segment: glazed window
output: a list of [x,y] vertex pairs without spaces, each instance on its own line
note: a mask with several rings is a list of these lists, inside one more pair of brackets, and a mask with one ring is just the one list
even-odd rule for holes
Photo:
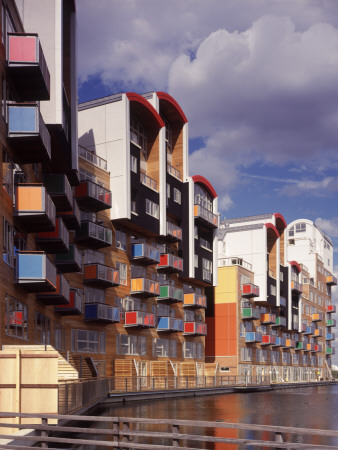
[[159,219],[159,205],[155,203],[148,199],[146,199],[146,213],[157,219]]
[[126,251],[127,247],[127,238],[126,233],[120,230],[116,229],[115,234],[116,243],[116,247],[125,251]]
[[65,348],[65,328],[59,324],[55,322],[54,323],[54,345],[55,349],[60,350],[64,350]]
[[51,343],[51,320],[46,316],[36,311],[35,314],[35,343],[38,344],[50,345]]
[[116,262],[116,269],[119,270],[120,276],[120,285],[122,285],[126,286],[127,284],[127,265],[123,263],[119,262]]
[[130,139],[133,144],[139,147],[145,152],[146,152],[147,145],[146,134],[145,130],[143,126],[136,116],[132,115],[131,113],[130,120]]
[[162,115],[162,119],[165,125],[165,140],[166,144],[167,160],[168,163],[172,164],[172,154],[173,150],[172,139],[172,130],[170,125],[167,119]]
[[14,229],[6,219],[4,219],[3,224],[3,259],[10,267],[14,267]]
[[209,211],[213,212],[213,200],[211,196],[207,190],[204,187],[197,183],[195,183],[194,188],[194,192],[195,194],[194,199],[194,203],[201,206]]
[[12,161],[7,152],[3,149],[3,161],[2,168],[3,184],[3,188],[9,196],[13,199],[13,179],[14,175],[13,172],[13,168],[14,166]]
[[28,340],[28,322],[27,318],[28,314],[28,307],[19,301],[7,295],[6,296],[6,306],[5,327],[5,331],[6,335],[20,339],[24,340]]
[[303,232],[307,231],[306,230],[306,223],[302,222],[300,223],[299,223],[295,225],[295,229],[296,233]]
[[173,190],[174,202],[177,202],[175,203],[181,204],[181,191],[175,188]]
[[105,342],[105,333],[101,332],[85,330],[75,329],[71,329],[71,345],[72,351],[76,352],[91,353],[104,353],[106,345]]
[[132,155],[130,155],[130,168],[132,172],[137,173],[137,158]]

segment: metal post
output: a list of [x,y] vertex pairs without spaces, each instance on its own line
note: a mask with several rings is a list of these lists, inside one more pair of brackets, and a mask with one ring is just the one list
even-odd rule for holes
[[[41,420],[41,424],[47,426],[48,424],[48,419],[46,418],[42,418]],[[48,448],[48,442],[41,441],[41,448]],[[41,430],[41,437],[46,437],[48,436],[48,432],[43,430]]]

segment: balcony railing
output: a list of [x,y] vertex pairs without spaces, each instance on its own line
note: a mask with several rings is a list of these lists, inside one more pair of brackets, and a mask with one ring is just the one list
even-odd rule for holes
[[172,317],[158,317],[157,331],[160,332],[171,332],[183,332],[183,320]]
[[55,220],[55,230],[47,232],[38,232],[37,234],[36,241],[40,248],[47,253],[51,253],[66,252],[69,250],[69,232],[60,217]]
[[307,344],[308,343],[302,342],[296,342],[296,345],[295,350],[304,350]]
[[119,285],[120,281],[120,276],[119,271],[111,267],[106,266],[101,264],[96,263],[94,264],[84,264],[84,283],[90,285],[105,288],[111,287]]
[[105,227],[90,221],[83,221],[79,230],[76,231],[75,240],[83,245],[93,248],[100,248],[104,247],[111,246],[112,242],[112,231]]
[[314,336],[317,337],[322,337],[323,335],[323,330],[321,329],[315,329]]
[[81,220],[81,215],[80,210],[76,201],[74,197],[73,200],[73,208],[71,211],[67,211],[57,212],[57,216],[62,218],[62,219],[69,230],[75,230],[79,228],[80,228]]
[[125,322],[124,326],[127,327],[155,327],[155,319],[154,314],[152,314],[147,312],[139,311],[127,311],[129,312],[125,312]]
[[245,297],[259,297],[260,293],[259,286],[256,285],[252,283],[247,283],[242,285],[242,296]]
[[291,289],[294,291],[298,293],[302,293],[303,289],[302,285],[297,281],[291,281]]
[[161,270],[167,272],[173,273],[174,272],[179,272],[183,271],[183,259],[177,256],[167,253],[165,254],[161,254],[159,263],[157,266],[157,270]]
[[140,174],[140,181],[142,184],[155,191],[158,192],[157,182],[153,179],[144,173],[142,171]]
[[326,323],[326,326],[329,327],[336,327],[336,319],[328,319]]
[[315,344],[313,343],[307,343],[306,345],[306,349],[305,347],[304,351],[309,351],[314,352],[315,350]]
[[327,305],[326,308],[327,313],[336,313],[336,305]]
[[56,291],[56,268],[43,252],[16,252],[16,283],[25,289],[26,291],[31,292]]
[[250,307],[246,307],[242,309],[242,319],[244,320],[248,320],[259,319],[260,317],[260,313],[259,309],[254,308]]
[[294,339],[285,339],[285,344],[282,346],[285,348],[295,348],[296,346],[296,340]]
[[312,320],[313,322],[322,321],[323,319],[323,313],[315,313],[317,314],[312,314]]
[[142,278],[132,278],[131,283],[131,293],[132,295],[136,294],[146,296],[158,296],[160,293],[160,287],[159,282],[151,280],[152,279]]
[[53,292],[42,292],[36,294],[38,300],[42,302],[47,305],[61,305],[61,304],[65,305],[69,304],[70,294],[70,289],[69,284],[66,278],[62,274],[57,274],[56,281],[56,290]]
[[64,273],[77,272],[81,271],[82,262],[82,258],[80,253],[75,244],[70,244],[68,252],[64,253],[57,253],[55,256],[55,264],[59,272]]
[[55,310],[56,312],[61,315],[78,315],[82,313],[83,307],[83,301],[82,297],[76,289],[70,289],[69,296],[69,303],[65,305],[64,304],[55,306]]
[[167,221],[167,237],[169,237],[173,242],[176,241],[181,241],[182,239],[182,228],[172,223]]
[[179,180],[182,181],[182,176],[180,171],[174,168],[171,164],[167,163],[167,172],[174,177]]
[[36,34],[8,33],[7,46],[7,61],[8,71],[12,82],[18,95],[22,101],[43,100],[50,100],[50,76],[44,55],[41,46],[39,38]]
[[91,152],[80,146],[79,147],[79,157],[80,157],[91,163],[95,166],[103,170],[107,171],[107,162],[106,160]]
[[276,315],[274,314],[261,314],[260,321],[265,324],[275,324],[276,322]]
[[263,334],[262,337],[261,345],[275,345],[276,341],[276,336],[273,335]]
[[326,355],[334,355],[335,353],[335,348],[333,347],[326,347]]
[[196,293],[185,293],[184,296],[184,302],[183,307],[202,308],[206,308],[207,306],[207,301],[206,296]]
[[337,285],[337,278],[335,276],[331,275],[326,277],[326,284],[331,285],[329,286]]
[[72,211],[73,207],[73,196],[72,189],[68,180],[65,174],[45,174],[44,179],[44,185],[53,202],[55,206],[57,211]]
[[208,324],[194,321],[192,322],[184,322],[184,335],[191,335],[206,336],[207,334],[207,325]]
[[84,320],[88,321],[107,322],[109,323],[120,322],[120,309],[109,305],[97,303],[91,304],[85,304]]
[[136,243],[131,245],[131,259],[138,263],[147,265],[159,263],[160,261],[160,254],[159,250],[152,246],[145,243]]
[[261,342],[262,340],[262,335],[261,333],[253,332],[246,332],[246,334],[245,339],[247,343],[254,342]]
[[8,104],[8,138],[10,139],[11,145],[14,151],[14,160],[22,164],[31,163],[46,162],[51,159],[51,141],[49,133],[40,113],[38,103],[21,104],[17,103]]
[[276,337],[276,341],[274,345],[276,347],[285,347],[286,341],[286,339],[282,337]]
[[326,336],[325,337],[326,341],[335,340],[335,334],[333,333],[326,333]]
[[217,228],[218,226],[218,216],[201,205],[195,204],[194,207],[194,213],[195,219],[200,219],[205,223],[212,226],[213,228]]
[[170,285],[161,285],[160,288],[160,294],[157,298],[157,301],[162,301],[179,302],[183,302],[183,289]]
[[75,189],[75,196],[77,201],[80,208],[84,208],[95,212],[111,208],[112,202],[112,195],[110,190],[106,189],[102,186],[91,181],[87,180],[81,182]]
[[286,317],[285,317],[280,316],[276,317],[276,322],[271,325],[274,326],[278,327],[278,326],[282,327],[286,327],[287,321],[286,322]]
[[303,333],[305,334],[303,335],[314,335],[315,331],[315,326],[313,325],[308,325]]
[[19,184],[15,186],[15,205],[14,216],[16,216],[27,232],[50,231],[55,230],[55,223],[56,211],[53,203],[44,186],[40,184],[30,184]]

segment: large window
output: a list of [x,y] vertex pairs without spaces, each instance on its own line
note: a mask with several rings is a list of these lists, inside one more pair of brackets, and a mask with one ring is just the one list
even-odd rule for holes
[[6,335],[20,339],[27,340],[28,338],[28,321],[27,317],[28,313],[28,307],[19,301],[7,295],[6,298],[6,306],[5,327],[5,331]]
[[145,130],[143,126],[136,116],[135,116],[131,114],[130,121],[130,139],[133,144],[139,147],[143,150],[146,151],[147,143]]
[[127,270],[127,266],[125,263],[117,262],[116,263],[116,269],[119,270],[120,278],[120,285],[122,285],[126,286],[127,284],[127,275],[128,271]]
[[4,219],[3,224],[3,259],[9,266],[14,267],[14,230],[13,228],[6,219]]
[[241,360],[244,361],[252,361],[252,348],[241,347]]
[[51,343],[51,320],[46,316],[36,311],[35,314],[35,343],[38,344],[50,345]]
[[126,251],[127,247],[127,238],[126,233],[118,229],[115,230],[115,235],[116,247],[125,251]]
[[13,171],[13,163],[7,152],[3,149],[2,171],[3,181],[3,188],[12,199],[13,197],[13,176],[14,178]]
[[60,350],[65,350],[65,328],[58,323],[54,322],[54,345],[55,349]]
[[184,358],[192,358],[201,359],[203,356],[203,350],[202,343],[198,342],[191,342],[185,341],[183,345],[183,354]]
[[91,331],[87,330],[73,329],[71,331],[71,348],[73,352],[94,353],[105,353],[106,349],[106,341],[104,332]]
[[177,341],[173,340],[157,338],[156,337],[153,341],[153,356],[162,357],[177,357]]
[[157,219],[159,219],[159,205],[155,203],[148,199],[146,199],[146,213]]
[[116,353],[124,355],[139,355],[143,356],[147,354],[147,338],[144,336],[127,335],[121,334],[116,334]]
[[200,205],[209,211],[213,212],[213,201],[211,196],[207,190],[204,187],[197,183],[195,183],[194,190],[194,203]]

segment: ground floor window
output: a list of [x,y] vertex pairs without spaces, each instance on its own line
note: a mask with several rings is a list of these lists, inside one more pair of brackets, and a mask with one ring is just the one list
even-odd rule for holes
[[19,301],[7,295],[6,298],[6,306],[5,327],[5,331],[6,335],[20,339],[27,340],[28,338],[28,322],[27,318],[28,312],[28,307]]
[[65,350],[65,328],[59,324],[55,322],[54,323],[54,345],[55,349],[60,350]]
[[38,344],[50,345],[51,343],[51,320],[46,316],[36,311],[35,312],[35,343]]
[[120,334],[116,334],[116,353],[124,355],[139,355],[143,356],[147,354],[147,338],[144,336],[126,335]]
[[203,356],[203,350],[202,343],[198,342],[191,342],[185,341],[183,345],[183,353],[184,358],[194,358],[201,359]]
[[94,353],[105,353],[106,348],[105,339],[105,333],[103,332],[75,329],[71,329],[71,348],[73,352]]

